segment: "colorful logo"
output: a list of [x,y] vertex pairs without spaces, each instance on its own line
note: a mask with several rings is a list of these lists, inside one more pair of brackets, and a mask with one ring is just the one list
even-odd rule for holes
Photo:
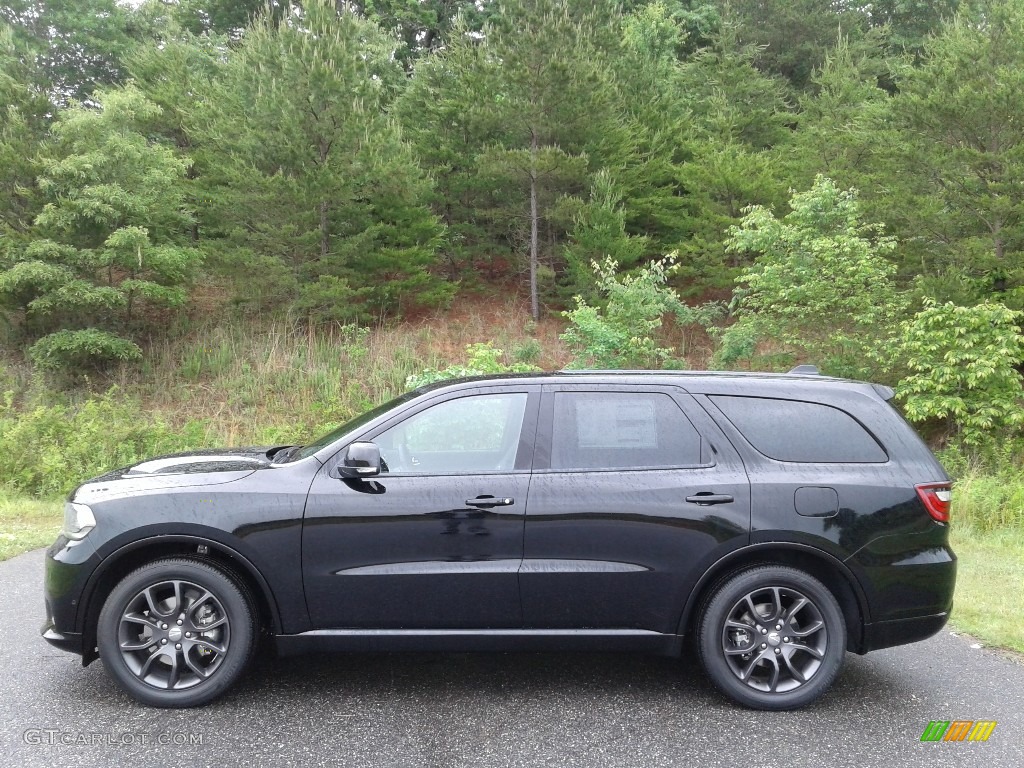
[[921,742],[954,741],[987,741],[997,725],[997,721],[963,721],[930,721],[920,738]]

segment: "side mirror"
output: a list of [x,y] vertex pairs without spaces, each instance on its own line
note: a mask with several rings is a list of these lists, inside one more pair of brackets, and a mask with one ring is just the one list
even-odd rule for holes
[[329,473],[333,476],[342,479],[354,479],[371,477],[381,474],[381,458],[379,448],[376,444],[369,442],[355,442],[348,446],[344,459]]

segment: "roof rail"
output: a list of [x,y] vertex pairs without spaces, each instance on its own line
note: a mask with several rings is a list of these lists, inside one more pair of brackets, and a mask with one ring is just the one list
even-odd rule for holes
[[700,373],[706,373],[699,371],[694,371],[687,369],[658,369],[654,370],[650,369],[572,369],[564,368],[556,372],[564,375],[591,374],[619,374],[638,375],[661,376],[677,374],[683,373],[687,374]]
[[816,365],[803,364],[795,367],[788,372],[788,374],[794,375],[821,375],[819,370]]

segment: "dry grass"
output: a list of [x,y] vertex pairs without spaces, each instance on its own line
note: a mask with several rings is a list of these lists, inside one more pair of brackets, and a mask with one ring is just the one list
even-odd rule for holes
[[262,442],[268,433],[298,428],[302,436],[340,422],[405,390],[405,378],[426,368],[464,362],[468,344],[490,341],[505,352],[505,362],[526,361],[545,369],[560,369],[570,358],[558,336],[565,326],[558,318],[547,318],[533,324],[522,301],[462,301],[447,311],[396,326],[374,329],[334,326],[313,331],[283,320],[204,324],[183,337],[152,343],[140,368],[123,368],[111,380],[123,393],[140,398],[147,408],[176,426],[200,419],[206,426],[210,441],[231,444]]

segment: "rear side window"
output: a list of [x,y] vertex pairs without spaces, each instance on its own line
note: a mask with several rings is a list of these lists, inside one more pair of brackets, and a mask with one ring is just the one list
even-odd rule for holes
[[662,393],[596,392],[557,392],[554,401],[553,439],[551,469],[622,469],[691,466],[700,464],[701,452],[700,436],[672,398]]
[[708,396],[754,448],[767,457],[781,461],[798,462],[881,463],[889,459],[874,437],[851,416],[838,408],[815,403],[767,398],[727,396]]

